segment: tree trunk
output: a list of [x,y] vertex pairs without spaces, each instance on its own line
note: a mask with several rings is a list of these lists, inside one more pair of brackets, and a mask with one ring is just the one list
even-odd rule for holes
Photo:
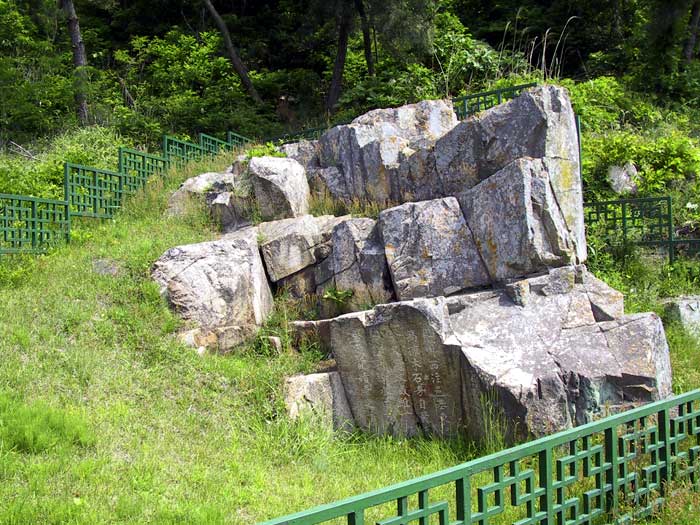
[[67,21],[67,25],[70,36],[73,53],[73,60],[75,68],[75,95],[76,111],[78,119],[81,125],[86,125],[88,122],[88,111],[86,90],[87,78],[85,68],[87,65],[87,61],[85,48],[81,33],[79,22],[74,5],[72,0],[59,0],[58,7],[64,11]]
[[327,98],[326,105],[326,109],[329,114],[333,113],[341,94],[342,88],[342,83],[347,52],[348,39],[350,31],[351,21],[350,17],[347,13],[343,12],[340,16],[338,24],[338,47],[334,66],[332,79]]
[[372,53],[372,43],[370,31],[370,24],[365,9],[363,0],[355,0],[356,9],[360,18],[363,36],[364,50],[364,54],[367,66],[367,71],[369,76],[374,77],[375,73],[374,61]]
[[697,40],[698,33],[700,26],[700,0],[695,0],[692,7],[691,18],[689,24],[689,33],[685,44],[683,53],[686,63],[690,63],[693,59]]
[[263,103],[262,99],[255,88],[249,76],[247,68],[241,60],[234,46],[228,29],[223,19],[215,8],[210,0],[203,0],[223,38],[230,60],[235,71],[239,77],[244,87],[251,97],[259,104]]

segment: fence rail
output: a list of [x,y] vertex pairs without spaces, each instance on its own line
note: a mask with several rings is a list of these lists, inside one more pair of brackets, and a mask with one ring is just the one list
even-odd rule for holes
[[487,92],[472,94],[452,99],[455,111],[459,120],[463,120],[472,115],[490,108],[519,96],[523,91],[537,85],[535,82],[526,84],[499,89]]
[[589,525],[611,519],[613,523],[627,523],[650,514],[664,503],[670,481],[688,481],[697,489],[700,485],[700,389],[667,400],[654,403],[559,433],[435,473],[354,497],[266,522],[262,525],[313,525],[328,522],[362,525],[371,521],[381,525],[428,524],[436,517],[441,525],[486,525],[497,522],[518,525]]

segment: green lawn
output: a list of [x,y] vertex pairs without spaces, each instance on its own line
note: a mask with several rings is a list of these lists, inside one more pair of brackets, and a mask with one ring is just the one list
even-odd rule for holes
[[[66,523],[250,523],[387,485],[471,459],[480,453],[466,443],[353,436],[337,439],[312,421],[287,422],[280,396],[283,376],[312,369],[319,356],[313,353],[273,355],[251,348],[235,355],[202,357],[180,345],[173,336],[179,325],[149,278],[149,266],[170,246],[210,239],[216,235],[199,209],[186,218],[166,219],[163,215],[168,192],[187,176],[225,165],[227,159],[219,158],[211,166],[193,165],[162,182],[156,179],[143,194],[135,198],[115,221],[78,225],[72,244],[44,257],[11,259],[0,267],[0,524]],[[700,385],[700,349],[697,342],[674,328],[669,332],[677,368],[677,388],[684,390]],[[662,523],[689,524],[685,505],[698,507],[697,496],[678,499]],[[120,276],[102,276],[93,271],[94,260],[108,257],[121,268]]]

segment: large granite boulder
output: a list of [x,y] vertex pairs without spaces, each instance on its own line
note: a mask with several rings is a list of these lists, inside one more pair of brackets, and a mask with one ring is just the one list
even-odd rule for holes
[[424,298],[377,306],[374,310],[344,315],[328,322],[331,345],[356,424],[363,429],[398,435],[430,434],[452,435],[464,430],[474,439],[483,439],[490,426],[500,423],[508,429],[508,438],[543,435],[583,423],[606,413],[671,395],[671,373],[668,348],[660,319],[654,314],[636,314],[598,322],[595,312],[621,313],[622,303],[620,295],[601,293],[602,283],[580,269],[568,267],[525,280],[518,290],[528,298],[518,306],[505,290],[484,291],[450,297]]
[[319,158],[320,168],[336,168],[332,175],[320,177],[316,180],[330,180],[334,183],[326,188],[337,198],[355,198],[360,200],[382,203],[407,201],[414,188],[399,188],[397,175],[401,157],[405,149],[413,150],[429,148],[434,142],[458,123],[450,101],[436,100],[407,105],[397,108],[373,110],[345,125],[335,127],[326,132],[319,140]]
[[466,220],[472,232],[480,253],[492,278],[498,280],[525,275],[545,269],[580,262],[577,254],[586,248],[579,249],[577,236],[568,226],[551,184],[553,168],[545,159],[522,158],[512,162],[503,169],[469,190],[460,194],[458,198]]
[[198,332],[188,336],[199,345],[215,346],[222,351],[230,349],[254,334],[273,309],[273,300],[258,249],[256,228],[245,228],[216,241],[176,247],[165,252],[153,266],[152,277],[159,285],[162,293],[171,305],[185,320],[190,321]]
[[308,213],[310,193],[304,167],[294,159],[281,157],[270,157],[266,156],[251,158],[249,166],[249,174],[261,218],[267,221],[300,216]]
[[335,304],[333,300],[327,298],[321,301],[321,316],[330,317],[338,314],[343,309],[350,311],[363,310],[376,304],[392,301],[394,296],[383,244],[381,240],[379,229],[375,220],[367,218],[353,218],[341,221],[334,227],[330,244],[331,250],[330,256],[315,267],[314,277],[319,297],[323,298],[330,290],[339,291],[349,295],[343,305]]
[[279,147],[279,150],[289,158],[296,160],[298,162],[307,170],[318,166],[318,157],[319,145],[317,140],[300,140],[302,141],[292,143],[284,144]]
[[379,225],[395,291],[399,300],[454,294],[460,290],[482,286],[490,283],[491,279],[482,259],[472,234],[465,220],[457,200],[453,197],[436,200],[408,203],[382,211],[379,216]]
[[261,223],[258,228],[258,237],[263,258],[270,278],[273,282],[277,282],[307,268],[328,257],[331,251],[330,244],[331,237],[334,226],[348,217],[343,217],[303,215],[299,217]]
[[320,419],[324,426],[338,430],[351,430],[353,426],[353,418],[348,404],[343,385],[337,371],[291,376],[285,380],[284,391],[285,405],[290,419],[295,420],[304,415],[313,414]]

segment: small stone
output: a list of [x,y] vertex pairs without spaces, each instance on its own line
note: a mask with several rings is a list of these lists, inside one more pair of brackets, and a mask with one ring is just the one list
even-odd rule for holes
[[506,292],[516,305],[521,306],[526,306],[529,300],[530,288],[530,283],[526,280],[521,280],[506,284],[505,288]]

